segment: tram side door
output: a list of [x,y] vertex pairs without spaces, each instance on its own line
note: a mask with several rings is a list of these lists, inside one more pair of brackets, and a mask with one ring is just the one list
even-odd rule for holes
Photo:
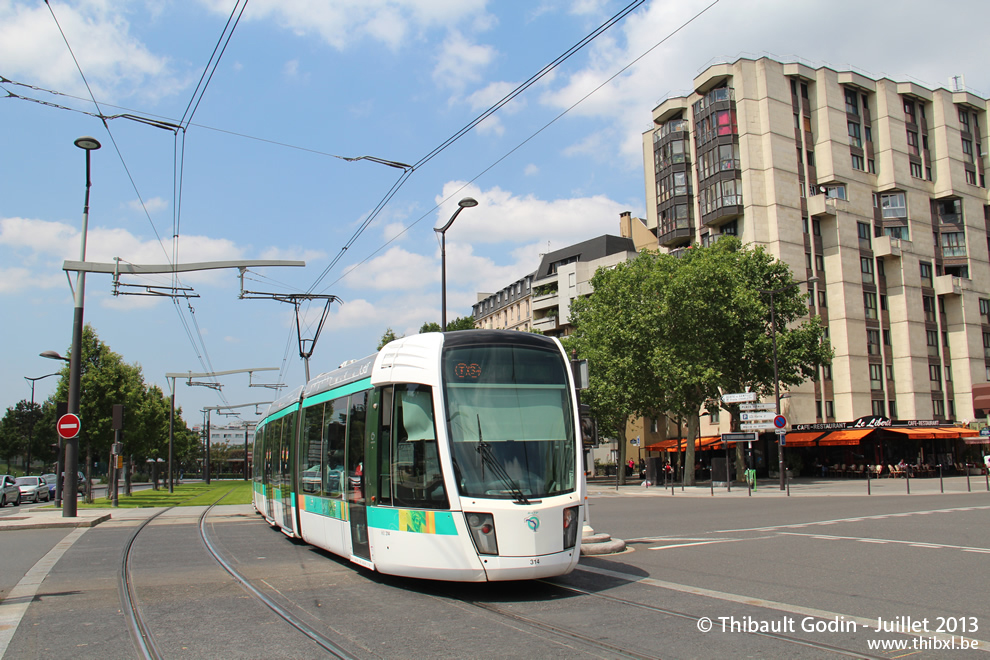
[[365,451],[365,431],[369,398],[369,392],[361,392],[351,395],[347,426],[347,473],[348,477],[346,498],[348,503],[348,513],[351,541],[351,551],[354,556],[371,561],[367,522],[367,499]]
[[283,418],[283,427],[281,437],[279,468],[280,472],[281,500],[283,515],[283,529],[290,534],[295,532],[293,500],[294,483],[292,477],[293,448],[295,435],[295,423],[296,415],[294,413]]

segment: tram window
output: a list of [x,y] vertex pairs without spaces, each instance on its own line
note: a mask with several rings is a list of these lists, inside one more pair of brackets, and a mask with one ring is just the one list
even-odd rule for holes
[[322,445],[323,405],[318,404],[304,409],[303,414],[303,422],[302,445],[300,449],[300,487],[302,492],[306,494],[319,494],[321,490],[321,467]]
[[378,503],[384,505],[392,505],[391,457],[392,453],[391,431],[393,415],[393,386],[387,386],[380,389],[379,422],[378,436],[381,440],[377,444]]
[[439,461],[433,411],[433,402],[430,388],[422,385],[395,386],[392,432],[392,482],[394,486],[394,505],[413,508],[448,508],[448,502]]
[[341,497],[344,489],[344,469],[346,418],[348,400],[346,396],[324,403],[323,426],[324,469],[323,478],[323,495],[336,498]]
[[364,472],[365,448],[364,441],[365,437],[366,415],[368,391],[364,391],[351,395],[347,427],[348,447],[347,451],[348,495],[347,499],[363,505],[365,499]]

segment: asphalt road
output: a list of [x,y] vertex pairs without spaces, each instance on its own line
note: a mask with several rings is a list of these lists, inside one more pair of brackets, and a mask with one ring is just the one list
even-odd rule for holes
[[[225,557],[255,585],[315,628],[337,637],[357,658],[674,658],[985,657],[990,643],[990,599],[986,598],[986,565],[990,549],[990,493],[799,497],[592,497],[590,503],[592,527],[628,541],[624,554],[584,558],[575,573],[549,581],[461,585],[384,577],[286,538],[245,507],[222,507],[208,530]],[[178,510],[151,523],[137,538],[132,560],[139,599],[166,657],[326,657],[311,641],[290,630],[211,562],[196,535],[196,517],[191,510]],[[52,568],[2,657],[135,657],[133,645],[122,620],[117,583],[123,540],[133,532],[137,521],[115,520],[87,530]],[[29,567],[30,560],[65,537],[65,530],[1,531],[0,590]],[[965,640],[979,640],[980,650],[944,650],[951,641],[960,645]],[[907,643],[906,649],[872,649],[871,643]]]

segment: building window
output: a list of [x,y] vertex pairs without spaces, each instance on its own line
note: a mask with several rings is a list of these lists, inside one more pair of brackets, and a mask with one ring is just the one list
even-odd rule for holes
[[974,162],[974,158],[973,145],[972,141],[967,139],[962,139],[962,149],[964,156],[964,160],[965,160],[971,163]]
[[930,380],[933,390],[941,390],[941,383],[940,372],[941,370],[939,365],[929,365],[930,375]]
[[861,131],[860,124],[856,122],[849,121],[847,123],[847,127],[850,143],[851,146],[862,147]]
[[913,155],[920,156],[920,151],[918,133],[910,130],[906,132],[907,138],[908,152]]
[[944,370],[944,379],[946,383],[952,383],[951,367],[945,365]]
[[866,319],[877,319],[877,305],[876,294],[871,292],[864,292],[863,296],[864,300],[864,306]]
[[876,170],[875,161],[874,159],[868,159],[867,164],[867,171],[872,174],[876,174]]
[[869,243],[871,239],[870,225],[867,223],[858,222],[857,225],[858,238],[861,240],[865,240]]
[[939,418],[944,418],[944,401],[941,398],[932,400],[934,417]]
[[923,296],[923,308],[926,322],[936,322],[935,298],[931,296]]
[[855,154],[851,154],[851,162],[852,168],[861,171],[865,171],[865,165],[863,157]]
[[827,300],[826,291],[819,289],[818,294],[818,306],[823,308],[827,307]]
[[867,330],[867,346],[869,355],[877,356],[880,355],[880,332],[877,330]]
[[885,367],[887,380],[892,382],[894,379],[894,374],[892,365],[886,365]]
[[831,365],[824,365],[822,368],[822,378],[825,380],[832,380],[832,369]]
[[961,126],[961,130],[968,133],[971,132],[969,115],[967,111],[961,108],[958,111],[959,118]]
[[838,184],[825,187],[825,193],[827,198],[832,198],[845,200],[848,199],[846,195],[846,188],[844,184]]
[[971,185],[976,185],[976,173],[971,170],[965,170],[965,176],[966,182]]
[[897,226],[893,227],[883,227],[884,234],[893,238],[906,240],[910,240],[909,228],[906,226]]
[[866,257],[861,257],[861,267],[862,281],[865,283],[874,284],[873,262],[872,258]]
[[908,100],[904,100],[904,108],[906,119],[910,123],[917,123],[914,102]]
[[910,164],[910,173],[912,177],[921,179],[923,177],[922,172],[922,168],[921,164],[912,162]]
[[920,262],[920,274],[923,286],[932,287],[932,267],[931,263],[927,262]]
[[906,203],[906,195],[902,192],[897,192],[893,193],[880,194],[880,205],[883,218],[907,218]]
[[874,399],[872,402],[872,414],[876,417],[884,417],[884,402],[881,398],[880,400]]
[[824,273],[825,268],[825,264],[823,255],[817,255],[816,253],[815,258],[816,270],[819,274]]
[[856,91],[851,89],[845,89],[845,105],[847,114],[857,115],[859,114],[858,103],[858,95]]
[[936,330],[926,330],[926,341],[928,349],[928,354],[931,356],[938,356],[938,334]]
[[891,337],[891,331],[888,329],[884,329],[882,332],[883,344],[886,346],[892,346]]
[[[982,335],[984,349],[984,353],[986,358],[990,358],[990,333],[984,332]],[[988,381],[990,381],[990,375],[988,375]],[[990,372],[990,367],[988,367],[988,372]]]
[[942,253],[944,257],[966,257],[965,235],[963,232],[942,233]]
[[979,311],[981,316],[984,323],[990,323],[990,299],[979,299]]
[[821,236],[821,227],[819,219],[812,219],[812,231],[813,235],[817,236]]
[[889,418],[893,419],[897,419],[896,408],[896,404],[895,400],[888,400],[888,406]]
[[834,401],[829,400],[825,402],[825,414],[827,419],[834,419],[835,416],[834,411]]

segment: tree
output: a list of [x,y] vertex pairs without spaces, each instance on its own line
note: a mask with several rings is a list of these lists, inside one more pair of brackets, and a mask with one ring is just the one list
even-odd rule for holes
[[391,327],[388,327],[382,336],[379,342],[376,350],[381,350],[384,346],[390,342],[400,338]]
[[6,460],[8,473],[10,469],[10,462],[13,457],[19,455],[25,455],[24,468],[25,475],[31,473],[32,453],[35,457],[42,452],[40,437],[37,430],[42,416],[41,405],[37,403],[33,404],[26,400],[21,400],[14,406],[8,408],[4,416],[0,421],[0,456]]
[[[446,330],[451,331],[476,329],[474,317],[469,315],[465,317],[459,317],[452,321],[448,322]],[[441,327],[439,323],[431,322],[425,322],[419,329],[419,333],[434,332],[441,332]]]
[[[624,414],[658,418],[668,412],[688,421],[685,484],[694,484],[694,442],[698,434],[701,409],[717,410],[721,393],[748,386],[761,393],[773,392],[772,336],[777,333],[779,382],[788,386],[799,385],[832,357],[820,320],[813,317],[794,327],[795,320],[808,313],[804,295],[797,288],[787,266],[760,249],[746,250],[737,239],[728,237],[711,246],[691,248],[681,258],[645,251],[633,260],[599,272],[592,278],[593,295],[573,302],[574,345],[589,362],[591,381],[590,401],[596,414],[618,420]],[[780,290],[774,295],[775,325],[770,327],[769,300],[761,291]],[[620,460],[624,460],[624,435],[620,430]]]

